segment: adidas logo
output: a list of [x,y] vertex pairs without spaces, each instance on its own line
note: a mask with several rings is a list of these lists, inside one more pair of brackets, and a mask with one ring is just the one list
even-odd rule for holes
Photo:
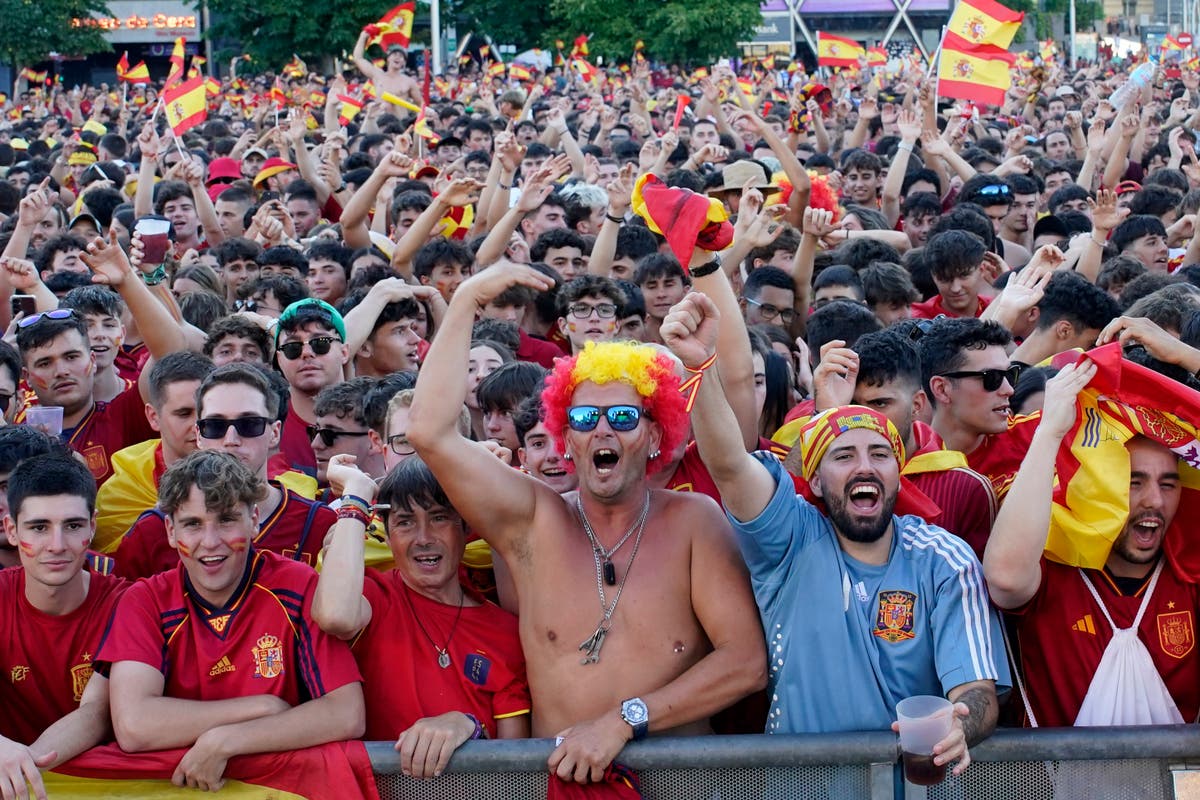
[[210,670],[209,675],[211,677],[215,677],[221,674],[232,672],[236,670],[236,667],[232,664],[227,656],[223,656]]
[[1089,634],[1096,635],[1092,614],[1088,614],[1079,619],[1071,626],[1071,630],[1079,632],[1083,632]]

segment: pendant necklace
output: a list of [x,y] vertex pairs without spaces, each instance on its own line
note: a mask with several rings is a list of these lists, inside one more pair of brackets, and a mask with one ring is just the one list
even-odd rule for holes
[[[586,533],[593,546],[593,556],[596,569],[596,584],[602,613],[602,617],[594,633],[577,648],[585,653],[580,663],[584,665],[598,663],[604,640],[611,626],[611,622],[640,546],[650,506],[650,494],[647,490],[639,519],[611,550],[605,551],[600,545],[590,525],[578,495],[576,495],[576,505]],[[616,585],[615,570],[610,557],[637,531],[628,566],[611,603],[607,602],[604,584]]]
[[455,619],[444,646],[439,647],[422,623],[407,593],[412,589],[406,586],[404,596],[415,621],[422,633],[437,653],[437,662],[440,668],[445,669],[449,668],[451,664],[451,659],[448,652],[448,648],[456,632],[460,620],[465,598],[465,591],[460,588],[460,599]]

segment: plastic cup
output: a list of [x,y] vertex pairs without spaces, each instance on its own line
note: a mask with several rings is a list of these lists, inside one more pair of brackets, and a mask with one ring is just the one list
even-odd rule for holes
[[26,424],[53,436],[59,436],[63,428],[63,408],[58,406],[47,406],[35,405],[27,408],[26,413]]
[[169,239],[170,221],[164,220],[143,218],[136,222],[134,230],[139,233],[143,247],[143,263],[149,265],[157,265],[164,262],[169,246]]
[[927,786],[935,785],[943,781],[946,775],[946,765],[936,765],[933,760],[933,747],[951,733],[953,718],[953,704],[942,696],[914,696],[901,701],[896,707],[905,777],[910,783]]

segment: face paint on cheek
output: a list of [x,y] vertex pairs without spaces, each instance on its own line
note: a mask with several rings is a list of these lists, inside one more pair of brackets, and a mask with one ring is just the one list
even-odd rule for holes
[[21,551],[24,555],[32,557],[36,553],[32,543],[24,540],[19,540],[18,545]]
[[29,377],[29,381],[31,385],[35,390],[39,389],[44,390],[48,389],[49,385],[48,381],[38,375],[30,374]]
[[234,552],[243,552],[247,550],[249,545],[249,539],[241,539],[229,542],[230,549]]
[[181,541],[177,541],[176,548],[178,552],[181,557],[191,557],[192,554],[190,548]]
[[578,331],[578,327],[576,323],[572,322],[568,322],[568,331],[571,333],[575,333]]

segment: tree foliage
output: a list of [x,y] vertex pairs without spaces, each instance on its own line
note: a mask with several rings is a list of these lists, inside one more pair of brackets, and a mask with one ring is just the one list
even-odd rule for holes
[[209,34],[220,45],[219,54],[223,58],[244,53],[250,55],[257,66],[278,69],[291,60],[293,53],[308,61],[313,68],[343,51],[350,53],[362,28],[378,19],[399,0],[324,0],[320,2],[298,2],[294,0],[208,0],[214,21]]
[[103,0],[0,0],[0,55],[9,63],[18,66],[27,66],[47,60],[49,53],[56,52],[72,56],[78,56],[110,50],[111,46],[103,37],[100,29],[86,26],[72,27],[71,20],[92,18],[93,14],[104,17],[111,16]]
[[459,17],[458,29],[461,34],[471,30],[490,37],[497,43],[514,45],[520,50],[544,44],[545,30],[552,22],[552,11],[548,0],[455,0],[452,11]]
[[627,60],[631,57],[635,43],[640,39],[644,41],[647,54],[654,59],[682,63],[707,63],[718,57],[736,54],[737,42],[752,39],[754,26],[761,23],[760,0],[725,0],[719,3],[690,0],[550,0],[554,18],[542,44],[549,47],[557,37],[569,43],[580,33],[592,34],[589,49],[592,55],[604,55],[606,59]]

